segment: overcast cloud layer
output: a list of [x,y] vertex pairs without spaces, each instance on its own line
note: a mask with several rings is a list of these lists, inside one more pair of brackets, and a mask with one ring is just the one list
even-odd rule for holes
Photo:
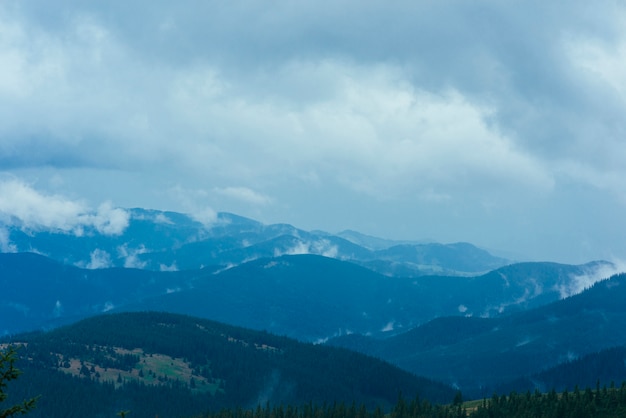
[[[288,222],[305,229],[352,230],[388,238],[470,242],[492,249],[510,251],[521,259],[547,259],[566,263],[626,257],[626,7],[619,1],[500,2],[496,1],[400,1],[230,2],[110,1],[106,2],[3,0],[0,4],[0,211],[20,217],[21,199],[36,196],[57,202],[50,208],[84,217],[61,225],[71,229],[90,222],[113,233],[126,219],[112,207],[145,207],[187,212],[210,221],[216,211],[230,211],[266,222]],[[97,208],[95,218],[85,218],[86,207]],[[119,216],[98,225],[101,214]],[[61,222],[51,212],[46,221]]]

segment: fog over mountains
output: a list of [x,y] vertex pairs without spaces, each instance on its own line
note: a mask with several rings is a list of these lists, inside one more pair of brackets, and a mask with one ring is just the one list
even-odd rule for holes
[[477,396],[504,385],[544,384],[553,377],[527,379],[549,369],[606,349],[626,345],[626,338],[621,331],[625,318],[618,306],[622,305],[623,275],[595,284],[619,271],[619,265],[606,261],[593,261],[579,266],[545,262],[515,262],[498,257],[469,243],[397,242],[346,231],[337,234],[302,230],[287,224],[268,225],[229,213],[219,213],[210,224],[180,213],[141,209],[102,208],[72,224],[43,224],[14,217],[5,219],[1,231],[3,251],[0,255],[0,331],[5,337],[27,331],[48,330],[92,316],[123,311],[163,311],[194,316],[319,344],[327,342],[384,359],[412,373],[458,387]]
[[[0,349],[12,342],[38,342],[36,353],[20,355],[46,389],[63,373],[63,392],[101,400],[103,408],[77,416],[113,416],[120,400],[108,401],[124,384],[101,372],[116,357],[130,381],[125,396],[168,399],[176,389],[180,406],[197,401],[190,377],[202,376],[212,395],[237,396],[227,385],[245,381],[250,369],[209,370],[216,362],[246,366],[275,354],[255,348],[268,334],[326,358],[337,352],[368,364],[367,355],[416,378],[446,399],[459,388],[467,397],[593,385],[599,380],[626,381],[625,245],[626,229],[626,2],[583,2],[435,2],[423,0],[244,3],[218,2],[106,2],[1,0],[0,11]],[[82,332],[99,324],[116,331],[126,319],[155,332],[130,347],[109,341],[109,331],[97,334],[101,347],[89,347]],[[225,349],[216,357],[179,359],[177,346],[208,347],[203,320],[221,330],[211,337]],[[389,391],[355,390],[360,373],[346,368],[344,389],[371,404],[390,402]],[[275,372],[265,368],[264,381],[250,387],[245,402],[261,398]],[[184,383],[171,383],[164,372],[175,364],[184,368]],[[241,331],[249,337],[243,359],[228,351],[245,339],[232,337]],[[177,415],[161,407],[143,411],[147,417]],[[67,396],[56,409],[64,418],[74,401]],[[296,370],[301,357],[276,370]],[[163,334],[163,322],[183,326]],[[76,343],[57,345],[63,334]],[[159,353],[148,346],[161,337]],[[156,366],[152,353],[168,359]],[[37,386],[24,378],[24,388]],[[289,377],[279,387],[290,388]]]
[[367,236],[354,231],[346,231],[336,234],[317,231],[312,232],[301,230],[286,224],[265,225],[253,220],[228,213],[220,213],[208,223],[179,213],[139,209],[124,210],[105,207],[92,214],[78,216],[75,221],[61,224],[39,219],[26,219],[11,217],[0,230],[3,252],[35,252],[48,256],[61,262],[89,269],[119,267],[166,271],[196,269],[211,265],[229,267],[259,258],[299,254],[315,254],[355,262],[387,275],[419,276],[429,274],[473,275],[506,265],[508,261],[466,243],[446,244],[390,241]]

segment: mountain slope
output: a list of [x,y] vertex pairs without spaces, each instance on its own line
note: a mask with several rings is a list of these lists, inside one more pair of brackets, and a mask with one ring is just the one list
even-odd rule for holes
[[[145,310],[159,309],[210,318],[255,329],[262,329],[309,341],[317,341],[336,335],[351,333],[376,334],[409,328],[440,316],[458,314],[461,309],[468,314],[475,312],[484,315],[497,316],[502,312],[530,307],[559,299],[556,283],[567,282],[569,275],[581,274],[587,267],[532,263],[518,267],[505,268],[500,272],[472,278],[438,276],[408,279],[383,276],[353,264],[315,255],[298,255],[251,261],[197,281],[196,286],[192,289],[145,299],[140,303],[120,309]],[[536,294],[528,294],[528,281],[545,282],[551,288]]]
[[577,278],[594,272],[597,265],[571,266],[548,263],[528,263],[508,266],[483,276],[471,277],[428,276],[413,278],[387,277],[349,262],[315,255],[296,255],[258,259],[230,268],[209,267],[199,270],[164,272],[134,269],[84,269],[60,264],[38,254],[0,254],[0,283],[6,290],[0,296],[0,333],[5,334],[44,328],[114,309],[123,310],[162,310],[204,317],[251,328],[270,331],[308,341],[315,341],[348,333],[388,334],[414,327],[437,317],[460,314],[491,317],[544,304],[559,299],[564,289],[578,282]]
[[[85,269],[64,265],[43,256],[31,253],[0,254],[0,335],[10,334],[49,327],[108,311],[117,306],[134,303],[143,298],[167,293],[179,289],[192,287],[198,272],[182,272],[166,273],[133,269]],[[203,273],[208,274],[214,270],[208,269]]]
[[370,237],[367,241],[386,242],[390,246],[371,248],[363,240],[354,238],[358,233],[347,234],[347,239],[342,236],[323,232],[308,232],[287,224],[265,225],[254,220],[228,213],[219,213],[209,222],[202,223],[185,214],[137,209],[116,209],[126,223],[119,221],[115,229],[92,226],[84,226],[69,230],[48,228],[23,223],[16,219],[0,225],[3,236],[3,247],[14,252],[34,252],[44,254],[62,263],[90,268],[123,267],[157,270],[193,270],[209,265],[236,265],[253,259],[289,254],[317,254],[360,263],[388,275],[399,273],[408,276],[420,276],[426,274],[477,274],[508,264],[507,260],[492,255],[469,244],[430,244],[408,243],[393,247],[395,243]]
[[543,371],[498,386],[496,390],[499,393],[509,393],[513,391],[520,391],[534,388],[540,391],[545,392],[553,389],[557,391],[572,390],[577,386],[581,388],[603,386],[620,385],[626,381],[626,345],[610,348],[571,360]]
[[147,312],[97,316],[47,333],[20,336],[18,342],[25,344],[21,351],[24,374],[12,391],[16,397],[42,393],[40,405],[32,416],[70,416],[63,406],[86,404],[83,399],[76,399],[75,394],[90,395],[89,410],[81,416],[112,415],[118,410],[131,409],[134,416],[176,416],[196,414],[208,409],[282,402],[294,404],[340,402],[388,406],[395,402],[399,392],[416,393],[433,401],[447,402],[454,396],[452,388],[413,375],[375,359],[341,349],[300,343],[286,338],[230,326],[202,319],[163,313]]
[[603,349],[626,344],[626,304],[626,275],[619,275],[598,283],[582,293],[560,301],[534,309],[496,318],[472,318],[462,317],[440,318],[404,333],[385,340],[374,340],[361,337],[342,338],[331,340],[332,344],[358,350],[377,356],[415,373],[457,385],[465,392],[481,396],[488,395],[498,384],[513,380]]

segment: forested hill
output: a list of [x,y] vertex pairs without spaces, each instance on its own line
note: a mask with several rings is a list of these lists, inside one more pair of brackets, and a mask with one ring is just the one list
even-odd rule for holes
[[396,401],[399,393],[415,394],[435,402],[450,402],[456,392],[450,387],[415,376],[376,359],[342,349],[301,343],[287,338],[230,326],[207,320],[165,313],[125,313],[98,316],[46,333],[29,334],[16,337],[13,342],[22,343],[20,367],[25,373],[9,388],[13,400],[41,395],[38,408],[32,413],[32,417],[112,416],[119,410],[133,410],[133,417],[188,416],[224,407],[247,406],[251,407],[268,402],[293,404],[342,402],[387,407]]
[[[538,388],[549,391],[556,384],[559,388],[592,385],[599,378],[625,379],[626,375],[611,375],[595,368],[594,377],[573,373],[566,373],[566,378],[549,375],[541,376],[541,372],[580,357],[607,349],[626,345],[626,274],[620,274],[599,282],[580,294],[537,308],[495,318],[461,317],[441,317],[406,332],[384,340],[379,340],[357,335],[345,336],[329,341],[330,344],[363,352],[386,360],[414,373],[456,385],[468,396],[488,396],[501,385],[515,380],[524,386],[506,386],[517,391]],[[623,369],[614,364],[613,371],[618,372]]]

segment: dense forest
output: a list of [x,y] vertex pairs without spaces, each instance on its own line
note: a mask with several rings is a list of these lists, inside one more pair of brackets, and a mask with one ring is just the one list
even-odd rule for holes
[[407,402],[401,395],[391,411],[387,415],[381,408],[369,409],[362,405],[350,404],[315,405],[309,404],[300,407],[286,406],[259,406],[255,409],[231,409],[205,414],[201,418],[386,418],[518,418],[617,418],[626,416],[626,382],[620,388],[609,387],[581,390],[575,388],[573,392],[556,393],[554,390],[548,393],[528,392],[522,394],[512,393],[507,396],[494,395],[490,399],[474,402],[463,403],[460,391],[452,404],[444,405],[433,404],[417,397]]
[[353,401],[372,409],[379,405],[387,410],[395,403],[398,392],[417,393],[433,402],[446,403],[453,399],[455,391],[446,385],[417,377],[379,360],[343,349],[303,343],[291,339],[186,316],[155,312],[102,315],[45,333],[24,334],[7,341],[20,345],[18,366],[25,375],[12,385],[11,392],[16,400],[41,395],[33,417],[80,417],[113,416],[117,410],[133,410],[133,417],[176,416],[193,416],[208,410],[238,407],[250,408],[266,402],[297,405],[312,402],[316,404]]
[[[626,416],[626,384],[602,386],[598,379],[594,388],[541,392],[512,392],[476,401],[463,402],[462,394],[437,383],[417,378],[374,359],[342,349],[303,344],[290,339],[190,317],[161,313],[102,315],[52,332],[21,335],[16,363],[23,373],[16,381],[0,384],[0,409],[37,397],[36,408],[27,412],[30,417],[113,417],[121,411],[130,418],[156,417],[237,418],[513,418],[589,417],[608,418]],[[595,365],[622,359],[623,349],[612,349],[593,356]],[[567,364],[567,371],[577,371],[588,362],[575,361]],[[406,401],[402,394],[418,394]],[[11,346],[6,342],[0,346],[4,350]]]

